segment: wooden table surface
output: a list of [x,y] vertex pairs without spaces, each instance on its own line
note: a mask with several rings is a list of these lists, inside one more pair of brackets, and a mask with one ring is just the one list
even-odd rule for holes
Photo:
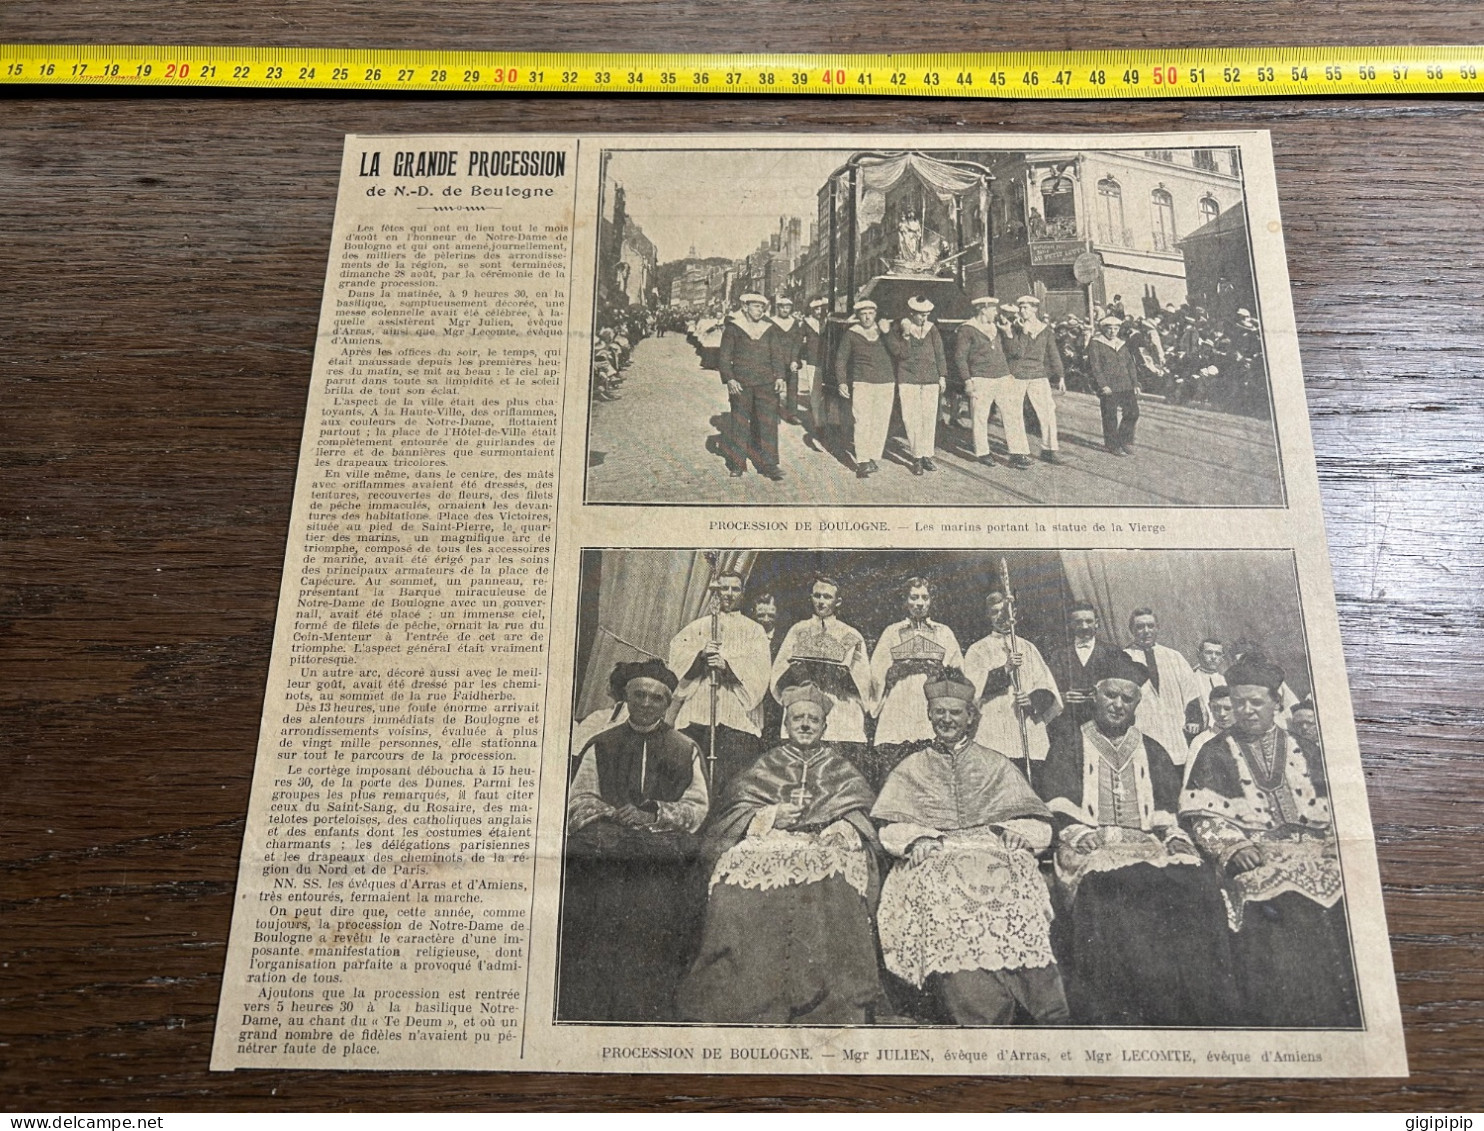
[[[1484,227],[1484,116],[1475,100],[1254,100],[1053,104],[888,100],[191,96],[26,90],[0,105],[0,741],[6,778],[0,798],[0,1104],[30,1110],[589,1108],[881,1110],[1146,1108],[1479,1110],[1484,1107],[1484,905],[1481,582],[1484,578]],[[287,1073],[207,1071],[344,132],[654,130],[1178,130],[1230,127],[1272,129],[1325,510],[1412,1069],[1409,1081],[1336,1082]],[[1171,4],[1054,2],[821,4],[679,0],[245,2],[10,0],[0,10],[0,41],[786,51],[1484,42],[1484,6],[1411,2]]]

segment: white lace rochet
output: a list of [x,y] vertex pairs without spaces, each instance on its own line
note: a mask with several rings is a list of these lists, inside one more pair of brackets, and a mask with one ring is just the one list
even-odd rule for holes
[[1103,826],[1088,835],[1093,842],[1087,851],[1080,852],[1065,840],[1060,844],[1055,855],[1055,872],[1066,893],[1068,902],[1074,900],[1081,881],[1091,874],[1115,871],[1138,864],[1145,864],[1158,868],[1173,866],[1201,866],[1201,857],[1193,844],[1182,836],[1171,837],[1167,842],[1152,833],[1116,826]]
[[1301,833],[1297,835],[1260,834],[1254,838],[1263,857],[1263,865],[1236,876],[1223,890],[1231,931],[1241,931],[1246,903],[1271,900],[1287,892],[1296,892],[1326,909],[1334,906],[1341,898],[1343,891],[1337,848],[1331,839]]
[[1048,892],[1032,854],[1022,851],[1008,852],[994,833],[974,834],[948,833],[943,848],[919,864],[899,861],[884,882],[878,916],[879,933],[886,967],[915,986],[921,987],[930,974],[977,969],[994,971],[1045,967],[1054,961],[1049,940],[1049,926],[1053,914]]
[[763,835],[748,835],[720,857],[711,877],[710,888],[723,883],[754,890],[768,890],[821,881],[838,874],[864,898],[868,898],[869,865],[866,853],[855,837],[855,847],[846,847],[832,832],[834,825],[822,833],[805,833],[774,829]]

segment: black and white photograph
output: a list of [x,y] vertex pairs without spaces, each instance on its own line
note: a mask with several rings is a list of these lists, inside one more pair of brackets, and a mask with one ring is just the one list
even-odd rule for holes
[[582,551],[568,767],[555,1022],[647,1025],[1044,1027],[1353,1030],[1364,1026],[1294,555],[1280,550],[1121,550],[605,549]]
[[1236,146],[1156,149],[994,150],[606,149],[601,156],[585,501],[604,504],[1280,507],[1285,496],[1241,158]]

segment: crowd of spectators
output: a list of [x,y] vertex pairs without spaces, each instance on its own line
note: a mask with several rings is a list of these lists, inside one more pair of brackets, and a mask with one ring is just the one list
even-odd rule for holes
[[1106,306],[1095,306],[1091,321],[1070,313],[1054,323],[1069,390],[1096,393],[1088,376],[1087,348],[1100,321],[1109,316],[1123,319],[1120,335],[1136,353],[1142,393],[1161,395],[1171,404],[1190,404],[1264,419],[1271,414],[1260,325],[1249,310],[1238,308],[1230,319],[1218,319],[1199,306],[1169,304],[1157,312],[1135,314],[1125,311],[1120,295]]
[[619,390],[625,379],[625,372],[630,364],[633,348],[638,342],[655,333],[661,324],[654,312],[642,307],[626,307],[601,311],[597,320],[597,332],[593,340],[592,377],[592,397],[598,401],[612,401],[620,398]]

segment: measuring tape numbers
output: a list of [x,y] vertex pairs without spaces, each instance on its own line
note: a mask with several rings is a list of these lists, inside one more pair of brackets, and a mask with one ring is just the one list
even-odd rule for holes
[[38,45],[0,44],[0,84],[125,85],[207,88],[409,91],[530,94],[591,93],[900,96],[1008,99],[1197,98],[1201,97],[1472,94],[1484,90],[1484,47],[1145,49],[1133,51],[775,55],[422,51],[307,48]]

